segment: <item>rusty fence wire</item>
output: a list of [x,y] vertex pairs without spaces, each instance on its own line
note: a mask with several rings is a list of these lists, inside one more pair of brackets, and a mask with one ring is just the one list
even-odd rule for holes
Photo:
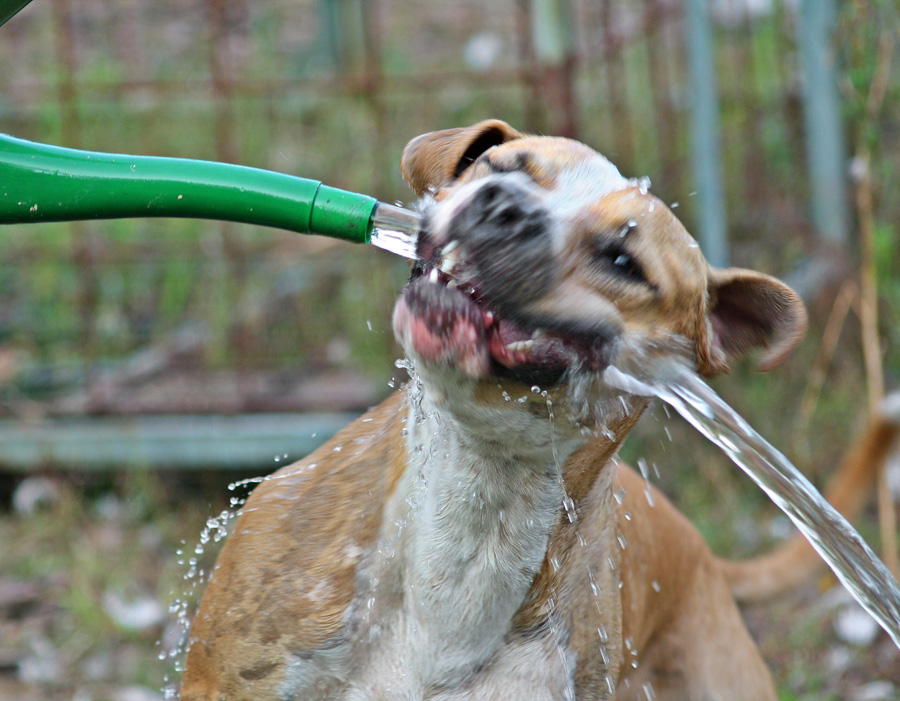
[[[0,129],[24,138],[94,150],[213,159],[289,172],[392,201],[413,197],[400,178],[396,162],[406,141],[426,131],[498,116],[524,129],[575,136],[608,155],[626,175],[649,175],[654,189],[691,226],[697,217],[687,135],[690,109],[683,2],[676,0],[455,0],[272,0],[262,4],[241,0],[37,0],[0,30]],[[387,319],[406,266],[379,253],[263,229],[207,222],[146,220],[7,227],[0,234],[0,412],[20,414],[195,411],[232,412],[303,408],[321,398],[323,377],[344,392],[339,408],[361,407],[386,391],[395,351]],[[721,111],[722,161],[732,255],[736,261],[776,272],[788,270],[816,244],[807,217],[802,117],[793,10],[782,4],[721,0],[710,3]]]

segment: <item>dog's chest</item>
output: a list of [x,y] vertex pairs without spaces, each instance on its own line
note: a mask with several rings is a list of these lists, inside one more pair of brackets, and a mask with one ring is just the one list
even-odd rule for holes
[[[510,642],[494,653],[486,667],[473,672],[463,683],[445,684],[420,678],[420,670],[412,670],[390,640],[383,638],[367,652],[367,664],[361,669],[356,667],[350,645],[337,647],[314,655],[291,659],[280,696],[285,699],[359,701],[405,700],[428,701],[490,701],[527,699],[535,701],[574,701],[574,656],[557,635],[550,633],[530,640],[520,639]],[[417,657],[411,650],[404,650],[406,660]],[[348,673],[350,681],[343,679]]]
[[[452,430],[420,420],[409,422],[412,460],[385,509],[379,542],[360,565],[354,602],[346,614],[344,629],[332,646],[292,658],[282,691],[285,698],[376,699],[425,699],[443,701],[490,699],[574,700],[574,654],[567,648],[568,632],[564,625],[547,624],[526,632],[517,631],[512,620],[525,601],[546,553],[549,532],[560,517],[562,498],[556,464],[543,459],[530,461],[504,453],[488,456],[454,439]],[[423,437],[421,446],[415,445],[417,432]]]

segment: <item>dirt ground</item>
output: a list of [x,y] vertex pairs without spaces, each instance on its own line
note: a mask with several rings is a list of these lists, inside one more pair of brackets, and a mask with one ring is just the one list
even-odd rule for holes
[[[217,518],[245,488],[228,489],[227,482],[240,476],[129,473],[112,479],[48,475],[23,480],[6,476],[2,481],[3,500],[0,521],[0,700],[16,701],[160,701],[177,678],[176,664],[170,656],[184,630],[183,616],[193,610],[204,574],[209,569],[222,528]],[[900,699],[900,653],[885,634],[828,578],[785,599],[746,610],[748,623],[776,675],[782,699],[869,701]]]

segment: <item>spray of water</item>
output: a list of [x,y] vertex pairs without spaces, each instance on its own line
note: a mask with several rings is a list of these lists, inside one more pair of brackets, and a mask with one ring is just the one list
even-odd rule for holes
[[616,388],[634,394],[659,397],[677,411],[702,434],[718,446],[762,488],[778,507],[786,513],[857,601],[874,617],[900,649],[900,588],[889,571],[846,520],[828,503],[808,480],[778,451],[765,440],[700,378],[685,359],[684,346],[676,340],[662,344],[650,343],[622,349],[614,365],[605,372],[604,380]]
[[394,229],[377,227],[372,231],[370,243],[377,247],[400,256],[413,260],[417,258],[416,247],[416,237],[406,232]]

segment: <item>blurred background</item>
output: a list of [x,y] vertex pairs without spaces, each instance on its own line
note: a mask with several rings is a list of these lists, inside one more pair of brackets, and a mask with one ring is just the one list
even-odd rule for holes
[[[714,261],[775,273],[800,290],[811,311],[807,340],[784,367],[764,377],[747,362],[714,386],[729,402],[820,486],[886,386],[896,386],[900,369],[900,259],[897,255],[900,171],[900,6],[893,0],[271,0],[35,0],[0,29],[0,132],[82,149],[227,161],[300,175],[392,202],[413,200],[396,167],[405,142],[421,133],[497,116],[524,130],[578,137],[608,156],[626,176],[647,176]],[[177,681],[178,641],[233,509],[253,484],[234,484],[299,458],[402,381],[388,317],[408,264],[374,249],[248,226],[199,221],[158,219],[17,226],[0,228],[0,699],[157,700]],[[825,578],[788,600],[746,612],[786,699],[900,699],[900,652]],[[769,548],[790,530],[785,518],[717,451],[659,408],[643,421],[623,452],[657,466],[659,482],[719,553],[742,556]],[[889,507],[897,498],[900,468],[893,466],[857,528],[896,567],[896,527]]]

